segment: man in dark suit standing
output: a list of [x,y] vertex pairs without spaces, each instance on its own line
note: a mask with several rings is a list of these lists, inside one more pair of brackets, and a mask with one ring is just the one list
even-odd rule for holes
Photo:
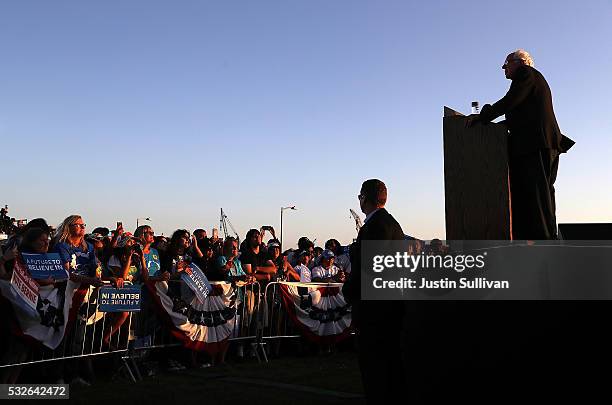
[[360,230],[356,242],[350,246],[350,255],[352,271],[343,288],[344,297],[353,306],[353,319],[358,328],[359,358],[363,384],[368,403],[383,403],[397,399],[404,388],[405,380],[405,371],[402,365],[401,344],[401,335],[405,310],[403,302],[385,301],[361,301],[361,250],[363,240],[404,240],[404,234],[400,225],[384,207],[387,200],[387,188],[381,180],[371,179],[363,183],[358,197],[361,209],[366,216],[363,226]]
[[555,195],[554,183],[556,179],[560,153],[565,152],[575,143],[562,135],[554,113],[550,88],[541,73],[533,67],[533,60],[525,50],[518,50],[508,55],[502,67],[506,77],[512,81],[509,91],[504,97],[492,105],[484,105],[479,116],[470,116],[469,125],[477,121],[488,122],[504,114],[506,118],[506,124],[510,132],[509,143],[509,163],[513,238],[521,240],[544,240],[557,239]]
[[[550,88],[542,74],[534,68],[531,56],[525,50],[518,50],[508,55],[502,67],[506,77],[512,81],[509,91],[504,97],[492,105],[484,105],[479,116],[470,116],[469,125],[477,121],[488,122],[504,114],[509,132],[509,167],[512,219],[512,235],[515,240],[545,240],[557,238],[557,231],[554,183],[556,179],[560,155],[571,148],[575,142],[562,135],[555,116]],[[539,381],[536,385],[540,395],[551,397],[558,393],[545,389],[552,386],[567,387],[565,383],[558,383],[571,374],[574,385],[578,380],[571,370],[584,368],[570,366],[572,347],[582,351],[587,344],[577,344],[585,330],[575,323],[574,303],[550,302],[534,302],[501,303],[490,313],[508,320],[508,330],[517,332],[517,338],[510,337],[507,341],[500,340],[500,345],[514,345],[517,349],[513,362],[506,367],[509,377],[521,373],[526,381]],[[521,342],[518,337],[527,335],[531,338]]]

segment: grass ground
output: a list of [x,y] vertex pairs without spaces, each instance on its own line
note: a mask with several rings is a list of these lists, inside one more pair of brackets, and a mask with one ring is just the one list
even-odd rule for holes
[[365,404],[356,353],[348,351],[322,355],[313,355],[305,357],[287,356],[264,363],[253,361],[241,363],[230,363],[224,366],[163,373],[152,377],[148,377],[137,383],[126,380],[100,380],[90,387],[71,389],[71,402],[84,404],[99,403],[122,403],[135,404],[152,402],[178,405],[195,403],[211,405],[218,404],[289,404],[293,405],[318,403],[325,404]]

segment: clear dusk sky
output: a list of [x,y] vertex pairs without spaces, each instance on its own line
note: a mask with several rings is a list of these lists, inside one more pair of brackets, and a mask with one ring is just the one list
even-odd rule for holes
[[442,106],[447,105],[467,113],[473,100],[492,103],[502,97],[510,86],[500,69],[506,55],[519,47],[528,50],[552,89],[556,114],[562,131],[578,143],[568,154],[562,156],[556,185],[558,222],[612,222],[612,102],[612,4],[609,0],[569,1],[313,1],[1,1],[0,6],[0,133],[2,156],[1,205],[9,204],[10,215],[19,218],[45,217],[54,226],[71,213],[81,213],[90,229],[120,221],[132,232],[138,217],[151,217],[155,232],[169,235],[175,228],[219,227],[219,208],[223,207],[242,238],[250,227],[273,225],[278,231],[280,206],[297,205],[298,211],[285,212],[285,246],[290,247],[304,234],[321,244],[332,236],[347,244],[356,234],[349,207],[359,212],[357,197],[362,180],[380,177],[389,188],[388,208],[410,235],[426,239],[444,236],[444,195],[442,145]]

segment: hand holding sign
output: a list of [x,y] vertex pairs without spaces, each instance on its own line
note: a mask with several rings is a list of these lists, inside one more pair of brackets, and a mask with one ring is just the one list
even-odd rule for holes
[[55,281],[51,276],[46,279],[42,280],[37,280],[37,281],[40,286],[52,285],[56,282]]
[[184,271],[181,275],[181,280],[183,280],[187,285],[195,294],[200,301],[203,302],[210,292],[212,288],[206,277],[202,271],[193,263],[187,265],[190,267]]
[[90,284],[94,286],[95,287],[101,287],[105,284],[104,283],[101,279],[97,278],[93,278],[92,282]]
[[182,260],[177,263],[176,268],[177,272],[181,272],[186,270],[187,267],[188,269],[189,263],[185,262],[187,261]]
[[99,290],[99,310],[102,312],[131,312],[140,311],[141,297],[141,286],[125,286],[125,288],[119,289],[115,289],[111,287],[104,287]]
[[35,280],[47,280],[51,279],[55,281],[62,281],[68,279],[68,274],[61,261],[59,254],[55,253],[35,254],[22,253],[21,255],[30,274]]

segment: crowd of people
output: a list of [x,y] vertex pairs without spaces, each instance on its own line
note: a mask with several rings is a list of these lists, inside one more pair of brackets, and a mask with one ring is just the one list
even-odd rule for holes
[[[342,282],[351,269],[347,249],[335,239],[328,240],[323,248],[317,247],[306,236],[298,239],[298,249],[289,249],[281,252],[281,246],[271,227],[249,230],[239,247],[237,238],[228,237],[224,240],[218,237],[217,229],[213,229],[213,236],[208,238],[206,230],[199,228],[192,233],[184,229],[177,229],[171,237],[157,236],[150,225],[141,225],[133,233],[125,231],[120,222],[114,231],[103,227],[96,228],[90,233],[85,232],[87,226],[80,215],[71,215],[62,222],[55,232],[42,217],[32,220],[22,227],[15,229],[1,245],[0,268],[0,278],[10,279],[13,263],[18,253],[40,253],[55,252],[59,254],[71,280],[98,286],[105,280],[120,288],[125,281],[140,283],[148,281],[167,281],[181,273],[189,264],[194,263],[200,268],[210,281],[257,281]],[[271,237],[265,244],[263,241],[266,231],[271,232]],[[31,244],[44,240],[40,245],[35,248]],[[54,280],[45,280],[38,283],[52,283]]]
[[[220,281],[242,286],[257,282],[263,287],[273,281],[343,283],[351,270],[348,250],[335,239],[328,240],[322,248],[317,246],[306,236],[299,238],[297,249],[283,250],[273,228],[266,226],[248,231],[242,244],[234,237],[220,238],[216,229],[208,236],[206,230],[198,228],[191,233],[184,229],[175,230],[170,238],[155,234],[152,225],[139,225],[133,233],[125,230],[119,221],[114,230],[100,226],[87,233],[87,225],[80,215],[70,215],[54,230],[43,217],[31,220],[25,226],[11,228],[11,233],[0,246],[0,279],[9,281],[20,254],[27,253],[34,254],[57,253],[70,280],[84,286],[100,287],[106,284],[117,288],[147,283],[168,282],[169,290],[180,289],[181,284],[175,281],[192,266],[197,266],[209,281]],[[5,349],[3,364],[25,361],[29,348],[4,329]],[[113,350],[113,338],[126,322],[129,312],[110,313],[103,331],[102,341],[106,349]],[[143,287],[136,336],[147,336],[147,317],[155,318],[151,297]],[[68,281],[49,279],[35,280],[40,286],[61,285]],[[184,368],[183,364],[173,359],[166,359],[166,367],[172,371]],[[2,382],[14,383],[18,380],[19,372],[3,374]],[[197,355],[194,351],[191,357],[191,366],[198,366]],[[225,353],[222,357],[211,361],[223,362]],[[76,372],[74,378],[83,381]],[[271,235],[264,244],[266,233]]]

